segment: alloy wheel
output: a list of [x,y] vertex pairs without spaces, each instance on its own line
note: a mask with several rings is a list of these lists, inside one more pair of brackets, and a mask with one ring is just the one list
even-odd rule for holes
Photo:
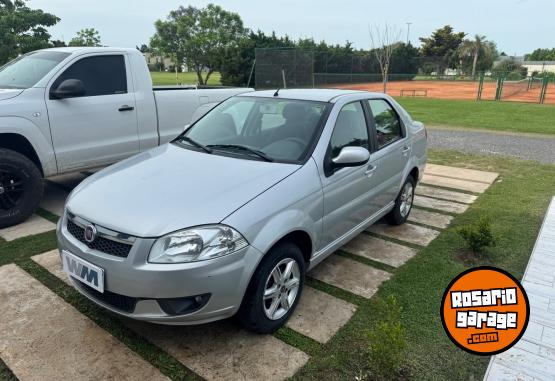
[[24,195],[24,190],[25,182],[21,176],[13,169],[8,166],[0,167],[0,209],[7,210],[17,207]]
[[414,193],[414,189],[412,183],[408,182],[404,185],[402,192],[400,196],[400,209],[399,211],[402,218],[407,217],[411,209],[413,202]]
[[263,299],[263,306],[266,316],[271,320],[277,320],[283,317],[291,308],[295,302],[298,295],[301,277],[298,263],[294,259],[286,258],[279,262],[273,269],[268,277],[264,288]]

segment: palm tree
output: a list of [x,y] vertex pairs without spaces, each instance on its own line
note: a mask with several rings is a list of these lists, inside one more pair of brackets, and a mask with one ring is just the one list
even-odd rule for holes
[[464,40],[459,49],[459,54],[462,56],[473,56],[472,73],[472,77],[474,77],[476,73],[476,69],[478,60],[480,53],[488,54],[487,50],[489,50],[490,46],[485,36],[475,35],[474,40]]

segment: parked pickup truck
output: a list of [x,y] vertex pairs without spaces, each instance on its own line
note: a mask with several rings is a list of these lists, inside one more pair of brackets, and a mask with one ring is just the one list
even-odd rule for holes
[[0,229],[23,221],[31,215],[40,202],[43,191],[42,179],[60,174],[105,166],[151,148],[168,142],[184,131],[185,126],[198,118],[217,104],[233,95],[252,90],[243,88],[223,88],[201,89],[195,86],[153,88],[151,79],[144,57],[135,49],[103,48],[61,48],[36,51],[22,56],[0,68]]

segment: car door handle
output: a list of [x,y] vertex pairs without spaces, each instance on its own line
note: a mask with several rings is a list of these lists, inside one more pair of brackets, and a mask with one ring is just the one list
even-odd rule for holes
[[411,148],[406,146],[405,146],[402,151],[402,155],[405,156],[411,151]]
[[366,171],[365,170],[365,174],[367,177],[371,177],[376,170],[377,168],[377,166],[369,165]]
[[133,111],[134,109],[134,107],[128,105],[124,105],[119,108],[120,113],[121,112],[128,111]]

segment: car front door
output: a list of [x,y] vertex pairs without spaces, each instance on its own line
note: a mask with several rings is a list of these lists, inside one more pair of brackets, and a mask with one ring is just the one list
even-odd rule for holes
[[324,212],[322,242],[322,247],[326,246],[344,235],[376,213],[379,208],[372,200],[373,194],[372,190],[375,186],[375,181],[373,176],[374,162],[372,155],[369,163],[356,167],[348,167],[335,170],[331,169],[329,164],[332,158],[336,157],[343,148],[349,146],[361,146],[371,151],[367,119],[362,102],[358,101],[345,105],[339,112],[329,145],[324,164],[324,170],[321,176],[323,188]]
[[[45,95],[53,143],[59,171],[63,172],[84,168],[109,164],[139,152],[138,126],[132,82],[127,74],[129,63],[125,55],[119,54],[109,54],[82,57],[75,60],[50,82]],[[51,95],[65,80],[80,80],[85,90],[83,95],[60,98]]]
[[371,99],[366,101],[371,118],[372,136],[376,150],[372,155],[375,163],[375,172],[373,176],[378,188],[376,193],[375,202],[383,206],[385,206],[396,199],[403,181],[403,174],[409,160],[411,147],[406,138],[406,132],[399,116],[391,104],[384,99]]

